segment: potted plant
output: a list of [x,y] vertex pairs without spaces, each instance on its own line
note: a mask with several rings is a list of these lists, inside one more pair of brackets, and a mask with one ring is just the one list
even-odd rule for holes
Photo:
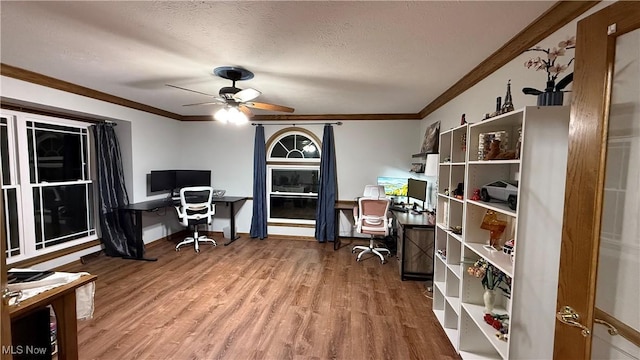
[[493,311],[495,300],[495,288],[501,289],[505,297],[510,298],[511,291],[510,286],[510,278],[497,268],[483,258],[481,258],[474,263],[467,270],[468,274],[480,279],[485,291],[483,295],[483,299],[485,307],[484,312],[489,314]]
[[573,56],[565,65],[561,63],[559,58],[563,56],[567,55],[567,50],[575,49],[575,36],[563,41],[559,42],[557,47],[545,49],[539,46],[524,51],[542,52],[546,54],[546,59],[539,56],[532,58],[525,62],[525,67],[530,69],[532,68],[537,71],[545,71],[547,75],[546,86],[544,91],[528,87],[523,88],[523,93],[525,94],[538,96],[537,106],[556,105],[562,105],[564,88],[573,81],[573,72],[567,75],[559,81],[557,81],[560,74],[567,70],[574,60]]

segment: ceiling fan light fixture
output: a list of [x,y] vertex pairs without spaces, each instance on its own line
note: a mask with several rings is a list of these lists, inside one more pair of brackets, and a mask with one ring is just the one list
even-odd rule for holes
[[219,110],[215,112],[213,116],[215,120],[219,121],[225,124],[229,122],[229,115],[227,109],[227,107],[223,107],[219,109]]
[[251,88],[247,88],[240,91],[232,95],[234,100],[238,101],[239,102],[245,102],[250,101],[256,98],[261,95],[261,92],[255,89]]
[[241,111],[237,107],[231,106],[227,106],[222,108],[215,112],[213,116],[215,120],[219,121],[225,124],[227,123],[231,123],[235,124],[239,126],[243,124],[248,123],[248,117]]
[[248,122],[248,119],[246,115],[236,107],[231,107],[227,110],[228,118],[229,122],[233,123],[239,126]]

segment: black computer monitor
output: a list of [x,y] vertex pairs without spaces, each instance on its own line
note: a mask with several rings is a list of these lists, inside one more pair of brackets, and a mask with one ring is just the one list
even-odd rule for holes
[[156,170],[150,172],[150,178],[149,176],[150,186],[150,192],[168,191],[172,191],[176,188],[175,181],[175,170]]
[[408,181],[407,195],[408,199],[408,203],[410,203],[411,199],[418,200],[422,202],[422,206],[423,210],[426,199],[427,195],[427,187],[428,183],[426,181],[410,178]]
[[211,186],[211,170],[176,170],[175,173],[176,189],[180,189],[185,187],[200,186]]

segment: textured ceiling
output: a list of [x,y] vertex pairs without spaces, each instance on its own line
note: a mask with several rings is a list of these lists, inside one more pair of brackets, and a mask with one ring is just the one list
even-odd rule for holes
[[[212,75],[213,68],[226,65],[242,66],[255,73],[254,79],[237,83],[240,88],[253,87],[263,93],[255,100],[294,107],[296,114],[334,114],[417,113],[555,3],[544,1],[528,1],[318,2],[302,1],[298,2],[118,1],[2,1],[0,5],[1,19],[1,62],[181,115],[208,115],[216,106],[183,107],[184,104],[208,101],[206,96],[164,86],[170,84],[212,94],[231,82]],[[274,112],[256,110],[256,114],[279,114]]]

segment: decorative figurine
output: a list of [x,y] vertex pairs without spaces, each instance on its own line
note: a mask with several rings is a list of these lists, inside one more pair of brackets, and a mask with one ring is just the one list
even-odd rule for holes
[[465,131],[461,136],[461,151],[464,153],[466,153],[467,145],[467,138],[466,140],[467,135]]
[[502,249],[505,254],[510,255],[511,255],[515,246],[515,241],[514,239],[510,239],[504,244],[503,249]]
[[463,114],[462,113],[460,125],[463,125],[467,123],[465,116],[467,115]]
[[489,230],[490,234],[489,243],[486,249],[494,251],[501,250],[500,239],[506,228],[507,222],[498,218],[498,214],[492,210],[487,210],[483,218],[480,228],[485,230]]
[[480,193],[480,189],[474,189],[473,195],[471,196],[470,200],[476,201],[480,201],[481,199]]
[[510,85],[510,78],[508,81],[507,87],[507,91],[505,96],[505,100],[500,111],[502,112],[500,113],[506,113],[514,110],[514,106],[512,100],[511,90]]
[[458,183],[458,184],[456,188],[453,192],[454,197],[460,200],[462,200],[464,196],[464,183]]
[[503,151],[500,146],[501,140],[495,139],[491,142],[489,150],[485,156],[485,160],[501,160],[513,159],[517,158],[516,150],[509,150]]

